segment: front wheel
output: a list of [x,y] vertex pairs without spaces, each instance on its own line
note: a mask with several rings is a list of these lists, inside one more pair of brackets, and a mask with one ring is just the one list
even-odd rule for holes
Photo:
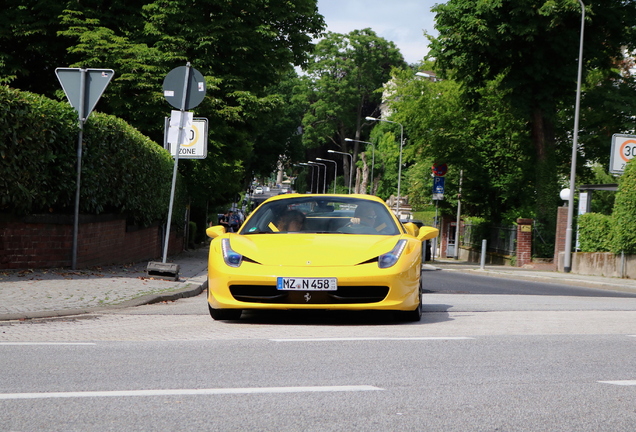
[[242,309],[215,309],[208,305],[209,309],[210,316],[215,320],[236,320],[240,319],[242,313]]

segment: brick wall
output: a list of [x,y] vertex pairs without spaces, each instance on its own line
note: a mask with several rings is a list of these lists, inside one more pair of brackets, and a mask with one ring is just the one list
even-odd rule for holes
[[516,263],[517,267],[521,267],[532,262],[532,255],[533,219],[519,218],[517,221],[517,232]]
[[[45,215],[28,217],[22,220],[0,220],[0,268],[8,269],[70,267],[72,263],[73,229],[72,217],[56,217]],[[163,248],[160,226],[156,226],[140,229],[129,229],[122,217],[108,216],[81,216],[78,231],[77,268],[114,264],[121,264],[154,259],[161,256]],[[171,230],[171,238],[169,244],[169,255],[183,251],[183,237],[176,235],[175,230]]]
[[555,263],[559,264],[559,253],[564,252],[565,250],[565,241],[567,226],[568,206],[562,206],[557,208],[557,221],[555,242],[554,259]]

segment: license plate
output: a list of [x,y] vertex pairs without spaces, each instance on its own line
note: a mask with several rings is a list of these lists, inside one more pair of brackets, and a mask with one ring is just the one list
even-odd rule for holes
[[310,291],[337,291],[337,278],[300,278],[278,277],[277,280],[277,290]]

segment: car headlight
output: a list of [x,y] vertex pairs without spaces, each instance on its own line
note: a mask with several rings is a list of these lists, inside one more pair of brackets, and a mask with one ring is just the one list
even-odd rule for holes
[[241,264],[243,259],[242,255],[237,253],[231,248],[229,239],[225,238],[227,239],[222,239],[222,252],[224,260],[227,265],[231,267],[239,267]]
[[387,268],[391,267],[396,264],[400,257],[403,252],[407,242],[407,241],[403,239],[398,241],[394,248],[390,251],[386,253],[379,256],[378,260],[378,264],[379,268]]

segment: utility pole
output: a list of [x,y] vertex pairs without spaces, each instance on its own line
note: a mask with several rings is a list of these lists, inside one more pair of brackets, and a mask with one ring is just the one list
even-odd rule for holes
[[456,221],[455,244],[455,260],[459,259],[459,240],[461,213],[461,194],[463,175],[463,170],[460,170],[460,174],[459,189],[457,199],[457,214]]

